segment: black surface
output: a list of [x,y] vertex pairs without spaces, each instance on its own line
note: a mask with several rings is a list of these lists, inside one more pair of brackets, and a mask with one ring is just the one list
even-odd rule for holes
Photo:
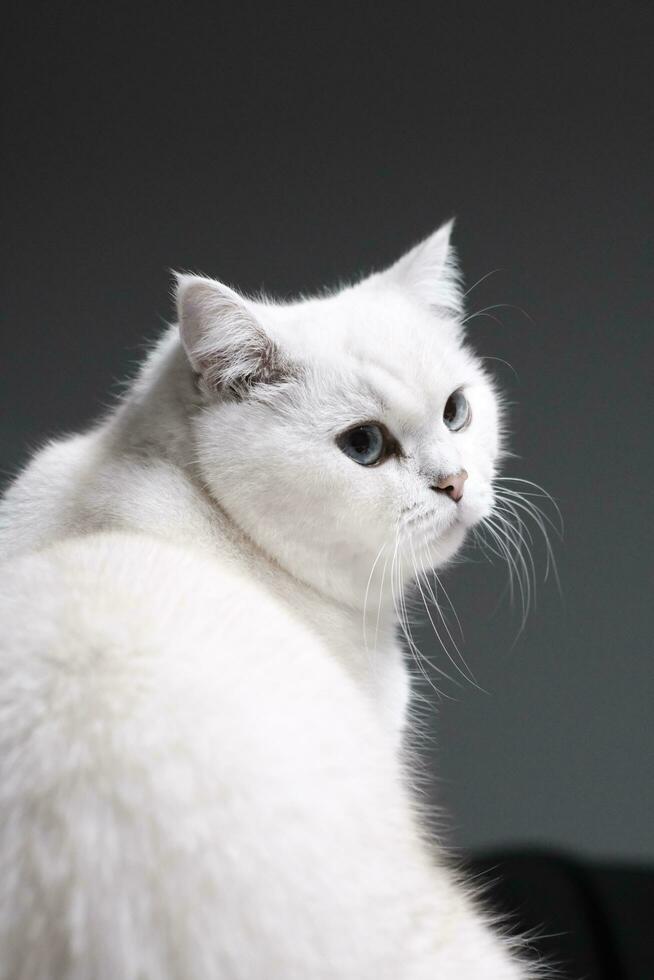
[[537,962],[550,965],[561,980],[650,980],[654,975],[654,952],[652,944],[651,918],[654,907],[654,871],[643,868],[584,862],[565,856],[527,851],[477,857],[469,863],[469,870],[483,889],[485,906],[501,917],[510,933],[528,938],[527,953]]

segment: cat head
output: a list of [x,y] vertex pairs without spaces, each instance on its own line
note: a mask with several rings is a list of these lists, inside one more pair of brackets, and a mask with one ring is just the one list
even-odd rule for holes
[[460,287],[450,242],[451,225],[446,225],[382,272],[332,294],[285,304],[247,299],[219,282],[191,275],[178,276],[177,295],[180,336],[204,402],[193,424],[196,457],[207,489],[246,534],[290,573],[336,600],[361,607],[368,589],[388,597],[418,572],[443,564],[458,550],[470,528],[490,513],[493,503],[493,483],[500,446],[499,400],[478,359],[464,343]]

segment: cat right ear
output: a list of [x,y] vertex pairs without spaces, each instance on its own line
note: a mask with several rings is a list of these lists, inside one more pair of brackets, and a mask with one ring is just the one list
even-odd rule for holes
[[454,222],[451,220],[406,253],[389,268],[382,272],[372,276],[371,279],[383,280],[401,287],[410,293],[427,308],[445,310],[457,315],[461,313],[463,299],[456,257],[450,241]]
[[215,280],[188,274],[176,274],[176,297],[180,337],[191,366],[210,391],[245,389],[257,383],[279,381],[285,366],[280,351],[258,321],[254,306],[229,287]]

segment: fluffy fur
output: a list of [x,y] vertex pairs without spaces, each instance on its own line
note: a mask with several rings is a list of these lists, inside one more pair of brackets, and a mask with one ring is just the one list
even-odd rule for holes
[[[519,964],[510,943],[492,929],[426,838],[403,771],[400,748],[409,697],[407,672],[396,632],[401,593],[415,575],[450,559],[472,526],[491,512],[500,440],[498,397],[461,335],[460,293],[446,226],[385,271],[330,296],[283,305],[246,299],[220,283],[188,275],[177,277],[178,326],[165,335],[116,411],[89,433],[51,444],[37,455],[0,503],[0,978],[7,980],[511,980],[534,975]],[[359,465],[338,449],[337,436],[353,424],[381,421],[402,451],[374,468]],[[443,407],[454,389],[464,390],[473,415],[467,428],[453,433],[443,423]],[[439,480],[465,469],[468,476],[460,503],[434,490]]]

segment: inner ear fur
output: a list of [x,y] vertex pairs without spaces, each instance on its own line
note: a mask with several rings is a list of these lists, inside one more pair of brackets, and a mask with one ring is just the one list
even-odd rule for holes
[[189,361],[206,391],[242,397],[257,384],[279,384],[291,377],[294,372],[288,359],[279,346],[267,333],[257,318],[255,305],[224,284],[198,276],[180,275],[177,279],[177,302],[180,336]]

